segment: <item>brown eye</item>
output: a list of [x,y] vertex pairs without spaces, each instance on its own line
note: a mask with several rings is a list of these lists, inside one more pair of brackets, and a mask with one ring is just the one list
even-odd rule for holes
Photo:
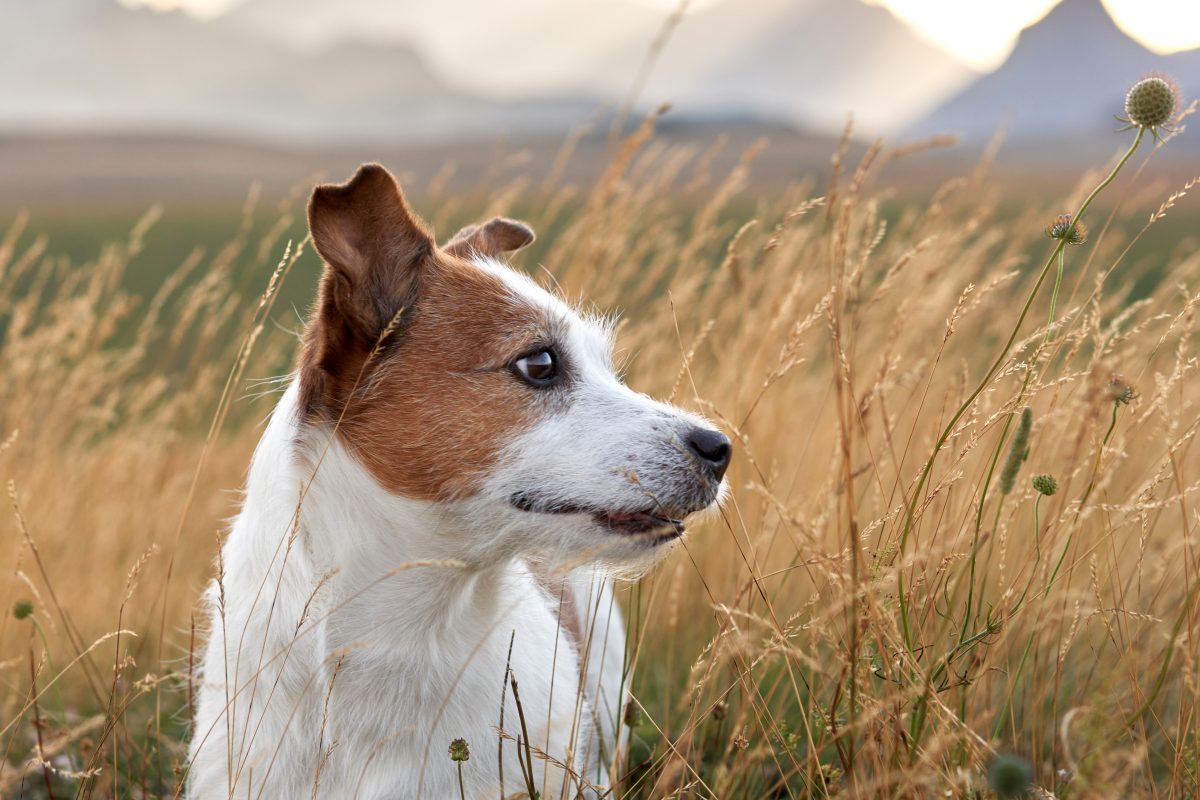
[[547,349],[521,358],[513,363],[513,368],[518,375],[531,385],[541,387],[552,383],[557,376],[558,371],[556,358],[552,352]]

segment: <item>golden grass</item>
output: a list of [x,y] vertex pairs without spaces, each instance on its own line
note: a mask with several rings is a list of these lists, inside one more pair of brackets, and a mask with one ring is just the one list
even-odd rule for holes
[[[1058,212],[1074,209],[1105,173],[1087,176],[1064,199],[1019,198],[1023,211],[1003,216],[987,162],[918,203],[893,203],[887,165],[920,149],[873,147],[855,164],[839,150],[828,186],[800,183],[746,211],[747,163],[713,181],[704,154],[656,142],[651,121],[615,148],[610,166],[592,186],[500,184],[461,204],[428,209],[442,232],[466,214],[522,210],[543,237],[522,264],[600,309],[627,309],[619,334],[632,386],[708,413],[736,438],[731,502],[653,573],[623,593],[631,618],[635,738],[618,798],[988,797],[986,767],[999,752],[1028,758],[1040,796],[1195,798],[1200,767],[1199,501],[1196,326],[1200,261],[1194,242],[1134,263],[1142,232],[1190,198],[1140,187],[1136,158],[1088,217],[1089,243],[1068,249],[1053,325],[1047,326],[1053,269],[1007,355],[1000,357],[1052,242],[1042,232]],[[247,377],[284,374],[297,342],[275,325],[274,297],[296,260],[316,258],[302,243],[284,248],[288,217],[255,240],[249,223],[213,257],[183,254],[155,297],[136,300],[119,287],[152,217],[89,264],[67,264],[17,222],[0,245],[0,476],[10,486],[11,511],[0,520],[4,614],[0,623],[0,796],[139,797],[173,793],[183,765],[196,602],[272,395]],[[1008,494],[998,484],[1017,416],[1032,409],[1027,455]],[[919,478],[943,430],[999,357],[998,368],[951,430],[924,483]],[[232,290],[234,269],[254,269],[265,294],[250,298]],[[1147,269],[1161,276],[1151,296],[1131,301],[1127,289]],[[1033,473],[1053,475],[1059,491],[1043,498],[1030,485]],[[1131,403],[1117,402],[1116,374],[1137,392]],[[29,619],[8,612],[19,599],[33,603]]]

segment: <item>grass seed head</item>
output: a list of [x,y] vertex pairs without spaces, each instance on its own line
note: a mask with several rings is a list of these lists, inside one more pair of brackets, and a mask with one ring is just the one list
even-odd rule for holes
[[1018,423],[1010,449],[999,479],[999,486],[1001,493],[1006,495],[1012,492],[1020,468],[1028,456],[1029,452],[1028,443],[1032,422],[1032,411],[1030,407],[1024,407]]

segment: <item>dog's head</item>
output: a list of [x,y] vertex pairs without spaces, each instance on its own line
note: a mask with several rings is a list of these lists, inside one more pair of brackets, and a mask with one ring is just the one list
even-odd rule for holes
[[720,496],[731,450],[729,439],[702,419],[630,390],[613,372],[610,325],[585,318],[525,276],[497,262],[496,257],[529,244],[535,235],[524,223],[498,218],[464,229],[440,247],[409,208],[392,176],[379,165],[366,165],[347,184],[317,187],[309,204],[311,238],[325,263],[318,301],[306,333],[300,369],[301,413],[308,423],[331,429],[388,493],[440,505],[480,532],[493,553],[518,553],[558,560],[596,560],[614,564],[645,563],[683,533],[683,517],[713,505]]

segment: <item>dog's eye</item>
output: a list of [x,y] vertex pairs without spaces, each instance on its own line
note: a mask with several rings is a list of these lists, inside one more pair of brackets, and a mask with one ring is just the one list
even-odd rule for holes
[[523,357],[513,363],[513,369],[522,379],[534,386],[545,386],[553,382],[558,373],[557,361],[553,353],[549,350],[542,350],[536,353]]

